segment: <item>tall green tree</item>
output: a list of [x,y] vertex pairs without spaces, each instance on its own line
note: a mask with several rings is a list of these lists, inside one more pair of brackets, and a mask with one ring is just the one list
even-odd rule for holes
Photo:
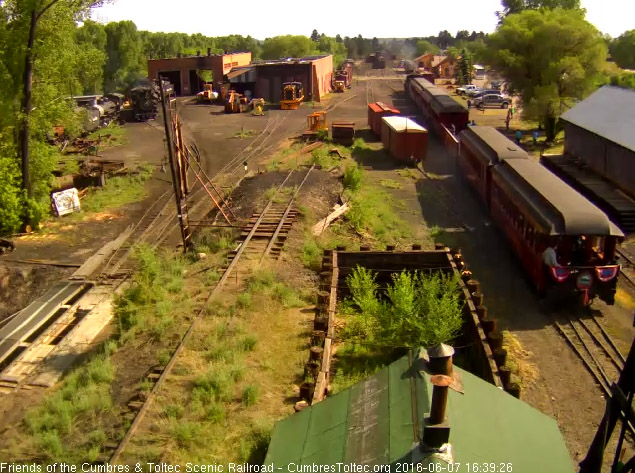
[[[4,117],[8,123],[2,125],[5,130],[14,129],[16,134],[3,134],[5,141],[10,136],[17,136],[16,141],[10,140],[0,147],[5,152],[11,153],[12,148],[20,159],[22,223],[36,223],[45,207],[43,203],[48,190],[49,170],[54,152],[40,141],[53,123],[70,110],[59,99],[62,92],[68,95],[77,86],[75,82],[76,58],[74,45],[75,21],[83,19],[91,7],[99,3],[93,0],[6,0],[0,3],[0,13],[3,33],[2,52],[3,71],[5,75],[2,89],[11,94],[8,104],[2,107],[9,113]],[[37,80],[37,88],[33,87]]]
[[104,67],[106,59],[106,35],[104,26],[91,20],[86,20],[81,27],[75,31],[75,41],[77,46],[76,57],[77,69],[79,85],[80,89],[78,94],[97,94],[103,90],[103,79]]
[[285,35],[265,39],[262,46],[262,52],[261,54],[263,59],[277,59],[287,57],[299,57],[308,56],[317,53],[317,48],[316,43],[306,36],[298,35]]
[[[140,36],[135,24],[131,21],[121,21],[107,24],[105,28],[107,38],[106,47],[107,60],[104,71],[104,89],[108,92],[127,89],[134,85],[136,81],[147,75],[147,68]],[[166,34],[166,42],[169,41]]]
[[584,20],[584,12],[579,10],[558,9],[528,10],[506,17],[495,33],[489,35],[487,39],[487,62],[506,77],[510,92],[521,94],[523,111],[527,118],[540,120],[545,124],[547,139],[552,140],[555,135],[555,121],[569,103],[584,96],[593,90],[601,74],[607,52],[606,46],[599,31],[592,25]]
[[635,29],[625,32],[613,41],[610,44],[609,50],[613,59],[621,68],[628,69],[635,69]]
[[501,0],[503,10],[498,12],[497,15],[501,21],[508,15],[519,13],[525,10],[531,9],[536,10],[544,8],[551,9],[559,8],[568,9],[581,9],[580,0]]
[[310,39],[315,42],[319,41],[320,37],[320,36],[317,30],[315,29],[314,29],[311,34]]
[[438,54],[440,48],[435,44],[429,41],[425,40],[419,40],[416,44],[417,51],[418,55],[422,55],[428,53]]
[[461,52],[458,64],[457,73],[457,80],[461,85],[465,84],[469,84],[472,82],[473,74],[473,63],[472,56],[465,48]]

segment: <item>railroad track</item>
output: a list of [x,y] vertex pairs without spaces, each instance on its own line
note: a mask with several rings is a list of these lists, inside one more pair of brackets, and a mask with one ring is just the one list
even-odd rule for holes
[[617,248],[617,253],[623,262],[622,267],[620,273],[620,280],[625,281],[627,285],[631,287],[631,289],[635,290],[635,261],[628,254],[621,250]]
[[609,335],[602,326],[594,314],[587,317],[573,317],[568,314],[555,314],[555,325],[558,331],[580,359],[585,367],[594,378],[599,386],[606,395],[611,395],[610,386],[617,381],[625,364],[625,358]]
[[[241,271],[246,271],[245,264],[252,268],[254,260],[259,264],[267,258],[271,257],[275,259],[279,256],[287,234],[296,216],[293,206],[296,198],[315,166],[313,164],[303,176],[294,170],[290,172],[260,213],[253,215],[248,224],[243,229],[239,246],[237,250],[231,253],[228,266],[201,308],[177,347],[171,358],[163,370],[155,369],[147,378],[156,382],[144,401],[138,401],[132,406],[138,410],[125,435],[110,457],[108,463],[112,464],[117,461],[126,446],[134,435],[149,407],[157,395],[198,323],[205,314],[205,309],[215,294],[220,291],[232,274],[239,276]],[[290,196],[286,204],[281,204],[277,198],[278,194],[284,193],[284,189],[290,189]]]

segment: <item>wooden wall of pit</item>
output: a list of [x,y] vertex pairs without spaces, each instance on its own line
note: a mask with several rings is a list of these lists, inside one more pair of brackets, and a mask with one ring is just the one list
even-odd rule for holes
[[506,368],[507,352],[502,347],[503,336],[498,330],[497,321],[483,304],[484,297],[479,282],[471,277],[471,273],[462,271],[464,264],[461,253],[437,244],[435,251],[422,251],[421,246],[414,244],[411,251],[396,251],[394,246],[387,246],[387,251],[371,251],[370,246],[361,246],[359,251],[347,251],[346,246],[324,251],[318,296],[309,359],[305,366],[305,381],[300,387],[301,402],[296,406],[297,410],[325,398],[331,377],[332,348],[335,335],[335,316],[338,298],[346,297],[348,293],[346,278],[357,265],[379,272],[376,280],[381,286],[388,283],[392,274],[404,270],[453,272],[461,277],[459,282],[465,303],[463,309],[464,323],[462,339],[469,366],[462,367],[515,396],[520,397],[520,385],[511,382]]

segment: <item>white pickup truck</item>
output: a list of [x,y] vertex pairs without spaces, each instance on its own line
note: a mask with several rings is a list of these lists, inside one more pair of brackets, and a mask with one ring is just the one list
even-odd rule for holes
[[474,92],[478,90],[481,90],[477,86],[472,84],[468,84],[458,88],[456,90],[457,95],[461,95],[466,94],[471,91]]

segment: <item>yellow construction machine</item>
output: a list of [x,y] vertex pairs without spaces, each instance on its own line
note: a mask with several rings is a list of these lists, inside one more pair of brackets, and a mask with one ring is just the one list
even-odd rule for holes
[[197,94],[196,98],[198,103],[206,102],[211,103],[215,101],[218,97],[218,93],[213,91],[212,84],[208,83],[203,84],[203,90]]
[[287,82],[282,84],[282,100],[280,101],[281,109],[286,110],[296,110],[304,99],[304,94],[303,87],[301,82]]
[[228,90],[227,96],[224,109],[225,113],[241,113],[247,109],[247,100],[244,96],[233,90]]
[[315,139],[320,137],[320,135],[325,133],[328,134],[328,128],[327,124],[326,111],[318,111],[307,115],[307,122],[308,128],[303,133],[302,137],[306,139]]

